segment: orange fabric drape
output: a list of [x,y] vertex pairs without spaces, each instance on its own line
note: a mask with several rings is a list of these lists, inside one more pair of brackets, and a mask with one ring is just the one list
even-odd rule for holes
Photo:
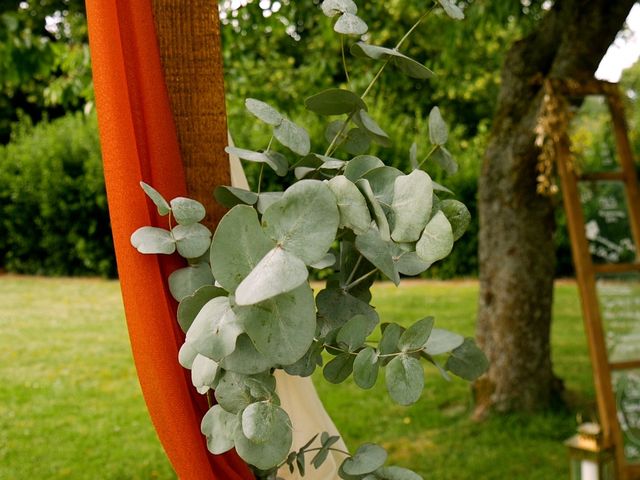
[[130,234],[142,225],[166,226],[166,218],[160,218],[155,209],[139,187],[140,179],[151,184],[167,198],[186,194],[186,189],[183,167],[161,66],[150,0],[86,0],[90,44],[106,185],[119,273],[132,350],[143,394],[155,428],[167,454],[179,478],[186,480],[236,480],[253,478],[244,462],[233,452],[220,456],[209,455],[200,429],[200,420],[207,407],[203,397],[192,388],[189,375],[177,362],[178,351],[184,337],[175,320],[176,305],[168,291],[165,279],[169,272],[182,265],[176,257],[145,256],[136,252],[129,243]]

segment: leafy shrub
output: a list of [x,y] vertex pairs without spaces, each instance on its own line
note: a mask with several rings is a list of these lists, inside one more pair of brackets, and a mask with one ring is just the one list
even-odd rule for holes
[[50,122],[44,121],[35,126],[24,124],[17,128],[9,144],[0,147],[0,223],[3,233],[0,237],[0,264],[8,271],[19,273],[58,275],[83,275],[96,274],[114,277],[116,270],[110,228],[95,115],[70,114]]

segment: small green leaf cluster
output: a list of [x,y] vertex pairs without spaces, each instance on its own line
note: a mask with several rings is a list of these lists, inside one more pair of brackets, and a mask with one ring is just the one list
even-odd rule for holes
[[[469,224],[470,212],[422,169],[423,161],[408,174],[386,165],[382,159],[365,153],[372,141],[387,146],[391,139],[369,114],[363,95],[344,89],[328,89],[305,100],[307,110],[323,116],[347,115],[345,119],[331,121],[327,127],[327,149],[323,154],[312,152],[308,133],[265,102],[251,98],[245,102],[249,112],[272,129],[272,140],[263,152],[232,147],[226,150],[246,161],[265,164],[279,175],[296,178],[283,192],[263,192],[224,186],[215,189],[215,198],[229,209],[213,233],[199,223],[205,216],[204,208],[197,201],[181,198],[166,201],[159,192],[142,182],[142,187],[162,215],[168,215],[170,228],[142,227],[132,234],[131,243],[142,253],[181,254],[190,264],[169,276],[169,289],[178,302],[178,322],[186,334],[178,361],[191,372],[192,384],[201,394],[214,395],[217,404],[211,407],[200,424],[210,451],[217,455],[233,448],[261,476],[270,475],[282,465],[305,473],[305,454],[316,451],[310,462],[316,468],[325,460],[337,438],[322,434],[319,447],[310,448],[316,438],[292,453],[292,424],[277,395],[274,371],[279,368],[291,375],[308,376],[321,366],[326,380],[337,385],[352,375],[356,384],[365,390],[373,387],[382,369],[390,397],[400,405],[410,405],[420,398],[424,385],[423,360],[434,365],[446,380],[450,373],[472,381],[485,371],[487,360],[472,340],[434,326],[434,318],[426,317],[406,328],[394,323],[382,323],[371,301],[370,287],[380,273],[398,285],[402,275],[417,275],[448,255]],[[387,453],[377,445],[365,444],[343,461],[339,473],[343,479],[409,480],[421,477],[400,467],[384,467]],[[352,50],[383,63],[380,73],[388,63],[414,78],[428,78],[427,68],[392,49],[358,43]],[[344,25],[357,25],[356,8],[351,0],[327,0],[321,5],[325,15],[339,16],[335,30],[356,33]],[[429,117],[432,152],[443,150],[449,131],[436,107]],[[308,272],[326,268],[326,287],[314,296]],[[290,151],[286,155],[272,149],[273,138]]]

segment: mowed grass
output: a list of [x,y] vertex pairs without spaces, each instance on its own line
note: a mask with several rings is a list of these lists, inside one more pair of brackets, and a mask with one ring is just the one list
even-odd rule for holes
[[[141,394],[132,360],[117,282],[88,279],[57,279],[7,276],[0,277],[0,480],[41,478],[54,479],[170,479],[176,478],[151,425]],[[352,449],[364,441],[380,442],[389,449],[393,463],[413,468],[429,480],[498,479],[560,479],[568,476],[566,452],[561,442],[574,432],[576,412],[587,418],[593,413],[593,388],[576,287],[571,282],[560,282],[556,289],[553,347],[555,368],[573,394],[573,407],[563,411],[526,416],[508,416],[477,423],[469,419],[472,403],[469,385],[461,379],[446,383],[431,367],[426,369],[426,387],[420,403],[408,408],[395,405],[386,396],[383,376],[371,391],[361,391],[350,380],[338,387],[326,384],[319,372],[314,379],[324,403]],[[383,320],[407,324],[426,315],[434,315],[438,326],[473,336],[478,287],[475,281],[407,282],[399,289],[384,283],[374,289],[374,302]]]

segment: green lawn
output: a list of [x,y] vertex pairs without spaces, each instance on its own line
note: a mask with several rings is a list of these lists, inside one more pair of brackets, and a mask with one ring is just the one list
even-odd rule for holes
[[[0,277],[0,479],[170,479],[175,477],[151,426],[138,386],[130,352],[117,282],[88,279],[54,279],[8,276]],[[574,393],[575,410],[529,416],[496,418],[480,424],[470,421],[471,398],[468,384],[462,381],[444,382],[433,369],[427,371],[427,385],[420,403],[410,408],[397,407],[388,400],[381,380],[372,391],[362,392],[350,382],[330,388],[319,375],[315,378],[322,399],[351,447],[365,440],[381,442],[390,450],[394,462],[416,469],[429,480],[498,479],[544,480],[566,478],[568,463],[562,441],[574,431],[576,412],[588,418],[593,413],[590,368],[575,285],[563,282],[557,285],[553,342],[555,369]],[[384,321],[410,322],[427,314],[434,315],[438,326],[473,335],[478,285],[474,281],[408,283],[399,290],[385,283],[374,290],[374,301]]]

